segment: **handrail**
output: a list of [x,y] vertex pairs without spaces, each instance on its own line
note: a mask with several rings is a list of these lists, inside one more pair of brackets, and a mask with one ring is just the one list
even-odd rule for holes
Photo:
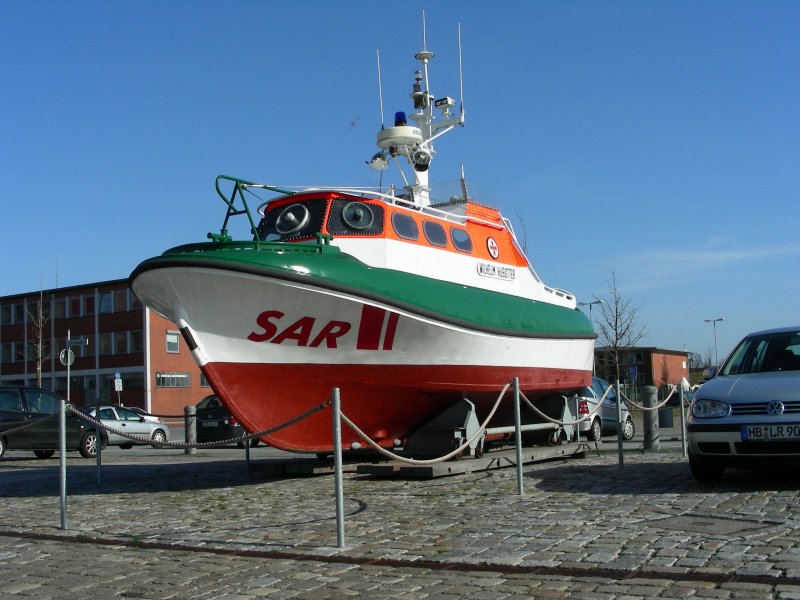
[[[259,185],[252,182],[239,178],[223,175],[219,175],[215,181],[215,187],[218,194],[228,207],[224,221],[219,234],[209,233],[208,238],[215,242],[230,242],[232,239],[228,232],[228,224],[231,217],[246,214],[249,222],[253,240],[258,248],[260,242],[256,224],[245,197],[244,193],[248,187]],[[233,189],[229,199],[219,186],[222,179],[233,183]],[[277,187],[265,186],[258,186],[278,192],[289,194],[294,193]],[[237,193],[241,200],[243,206],[242,210],[236,207],[236,199]]]

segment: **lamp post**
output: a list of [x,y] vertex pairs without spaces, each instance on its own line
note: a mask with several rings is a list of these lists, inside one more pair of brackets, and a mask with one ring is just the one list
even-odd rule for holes
[[588,302],[580,302],[579,301],[578,306],[588,306],[589,308],[589,313],[590,321],[592,321],[593,323],[592,316],[592,306],[595,305],[599,304],[603,304],[605,302],[601,299],[595,299],[594,301]]
[[712,323],[714,336],[715,361],[715,365],[718,369],[719,365],[717,346],[716,323],[725,320],[721,316],[720,318],[710,319],[705,319],[705,323]]
[[[592,306],[605,303],[602,299],[597,299],[590,302],[579,302],[578,306],[589,306],[589,315],[590,321],[593,328],[594,326],[592,315]],[[594,359],[592,363],[593,368],[592,373],[594,375],[596,371],[596,365]]]

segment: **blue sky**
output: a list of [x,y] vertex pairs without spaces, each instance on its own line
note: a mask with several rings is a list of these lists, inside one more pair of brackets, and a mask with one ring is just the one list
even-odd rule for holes
[[3,0],[0,4],[0,166],[3,177],[0,296],[126,277],[140,261],[180,243],[200,241],[221,226],[224,206],[212,188],[218,173],[282,185],[371,185],[378,181],[364,163],[376,150],[375,136],[380,124],[375,51],[380,49],[385,115],[410,108],[408,96],[421,43],[422,8],[426,9],[433,93],[458,97],[456,26],[461,22],[466,127],[439,140],[431,170],[433,183],[453,184],[463,162],[472,193],[511,217],[542,279],[587,301],[608,295],[608,281],[614,273],[621,294],[635,305],[648,332],[641,344],[706,353],[713,348],[712,328],[704,319],[725,317],[716,327],[720,355],[752,329],[800,323],[796,307],[800,292],[800,3],[787,1],[428,2],[378,3],[337,2],[79,1]]

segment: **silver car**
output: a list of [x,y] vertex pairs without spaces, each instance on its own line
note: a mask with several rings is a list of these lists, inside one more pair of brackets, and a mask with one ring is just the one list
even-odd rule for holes
[[[578,418],[593,413],[592,418],[581,422],[579,426],[581,437],[594,441],[599,441],[603,435],[617,435],[617,397],[616,392],[613,388],[606,393],[610,385],[607,381],[598,377],[592,377],[592,387],[584,387],[567,396],[569,407],[574,411],[577,405]],[[635,426],[627,407],[623,402],[621,408],[622,412],[621,417],[623,439],[630,440],[635,436]],[[603,398],[600,408],[595,411],[601,398]]]
[[689,463],[693,476],[700,481],[719,479],[727,466],[744,467],[776,462],[781,459],[800,460],[800,326],[754,332],[745,337],[727,358],[716,375],[697,390],[687,422]]
[[[110,405],[100,405],[99,410],[100,420],[106,427],[148,440],[144,441],[133,440],[122,435],[106,430],[104,435],[107,445],[116,446],[125,449],[131,448],[135,444],[149,444],[155,447],[160,447],[164,442],[168,442],[170,431],[165,423],[148,421],[141,415],[128,408]],[[96,406],[82,410],[86,414],[95,418]]]

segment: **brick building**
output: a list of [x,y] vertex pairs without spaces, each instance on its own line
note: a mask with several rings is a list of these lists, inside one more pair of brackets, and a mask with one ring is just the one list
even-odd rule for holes
[[[41,369],[41,386],[67,397],[67,369],[58,358],[65,348],[68,334],[73,342],[71,346],[75,358],[70,367],[70,399],[77,407],[100,401],[140,407],[158,414],[180,415],[186,405],[196,403],[211,391],[174,324],[142,305],[131,291],[126,279],[0,297],[0,383],[37,385],[39,365]],[[118,372],[122,378],[122,392],[115,391],[115,377]]]
[[[678,385],[683,377],[689,380],[689,373],[688,352],[663,349],[651,347],[630,347],[620,349],[620,383],[640,386],[645,385],[653,385],[660,388],[666,385]],[[595,371],[597,376],[612,382],[616,380],[616,371],[612,353],[608,347],[597,347],[595,351]]]

